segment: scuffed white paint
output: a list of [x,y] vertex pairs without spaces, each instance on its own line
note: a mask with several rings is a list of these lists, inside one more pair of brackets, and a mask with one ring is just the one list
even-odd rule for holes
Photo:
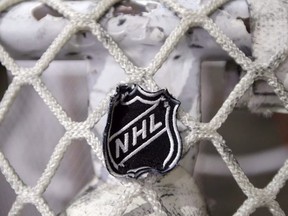
[[[207,216],[206,208],[202,197],[192,177],[185,170],[180,167],[178,167],[166,176],[159,182],[155,183],[152,187],[157,193],[163,206],[163,209],[171,215],[188,216]],[[62,215],[73,216],[83,215],[84,212],[86,216],[105,216],[110,215],[121,198],[126,189],[123,185],[114,183],[107,184],[98,182],[98,184],[91,184],[87,191],[82,194]],[[123,216],[158,216],[151,208],[151,207],[142,196],[137,195],[128,206]]]

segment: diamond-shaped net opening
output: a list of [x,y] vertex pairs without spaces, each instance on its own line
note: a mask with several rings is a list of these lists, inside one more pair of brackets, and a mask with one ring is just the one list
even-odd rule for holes
[[34,205],[28,204],[26,205],[25,205],[21,211],[20,215],[30,215],[37,216],[41,216],[40,212],[38,211],[37,210]]
[[[54,148],[64,133],[64,128],[57,120],[31,86],[25,85],[16,96],[10,108],[6,114],[5,117],[1,123],[0,131],[1,141],[0,149],[18,174],[25,183],[31,185],[35,185],[45,168],[50,156],[53,152]],[[39,125],[45,126],[45,130],[40,130]],[[17,144],[21,139],[21,144],[19,147]],[[53,137],[47,136],[47,134],[53,134]],[[19,112],[19,107],[21,107],[21,112]],[[24,117],[25,121],[21,121]]]
[[56,173],[48,187],[43,196],[51,208],[55,213],[59,213],[64,211],[63,206],[67,207],[70,202],[74,199],[85,185],[92,180],[93,176],[93,169],[90,154],[91,149],[87,144],[86,140],[73,140],[70,146],[65,153],[64,157]]
[[[279,138],[279,134],[273,118],[266,118],[262,116],[256,114],[250,113],[245,110],[238,109],[233,111],[226,121],[219,130],[219,132],[225,139],[227,143],[232,149],[234,154],[241,156],[247,156],[259,153],[258,159],[260,159],[262,154],[264,157],[263,161],[268,160],[266,159],[271,156],[264,153],[270,152],[273,155],[270,151],[272,147],[273,150],[278,148],[284,150],[283,142]],[[237,134],[231,134],[233,130],[237,131]],[[243,128],[243,124],[247,126]],[[254,145],[250,145],[252,141]],[[283,160],[281,164],[285,163]],[[261,173],[260,171],[257,173]]]
[[[187,44],[187,38],[183,38],[186,36],[184,36],[176,46],[174,51],[170,54],[165,62],[158,71],[153,78],[157,84],[161,89],[166,88],[170,93],[181,101],[181,108],[187,112],[194,113],[199,111],[199,102],[195,99],[199,97],[199,92],[195,89],[199,89],[200,81],[200,77],[196,74],[198,71],[197,69],[195,74],[190,72],[198,67],[200,71],[200,66],[196,59],[193,62],[193,58],[192,51],[189,55],[190,49]],[[179,83],[182,83],[186,81],[190,83],[182,87],[179,87]],[[194,94],[186,94],[192,92]]]
[[201,122],[209,122],[215,115],[234,88],[237,83],[239,83],[241,74],[241,68],[233,61],[226,61],[228,62],[220,61],[203,61],[201,65],[201,109]]
[[196,165],[195,170],[195,178],[204,196],[205,196],[209,211],[211,216],[222,215],[233,215],[233,214],[245,200],[247,198],[237,184],[237,183],[231,174],[225,163],[214,147],[211,142],[207,141],[200,142],[200,152],[198,156]]
[[[48,89],[68,115],[72,118],[71,119],[78,122],[83,121],[87,118],[88,114],[87,106],[89,99],[87,73],[86,75],[85,70],[88,66],[88,63],[85,61],[77,60],[72,62],[62,61],[53,61],[42,75],[41,78]],[[66,95],[73,95],[73,97],[69,97]],[[73,66],[77,63],[77,67]],[[68,66],[69,70],[66,70]],[[78,90],[81,89],[81,91]]]
[[[222,137],[217,131],[235,108],[242,95],[252,86],[256,79],[263,79],[271,86],[285,107],[288,108],[288,96],[283,86],[274,74],[280,63],[284,61],[286,57],[285,53],[286,47],[271,57],[269,62],[263,65],[253,61],[228,38],[208,15],[223,5],[229,0],[215,0],[205,3],[196,11],[179,5],[177,1],[165,0],[160,1],[180,18],[180,22],[171,32],[151,62],[144,69],[129,59],[129,52],[123,52],[114,40],[97,21],[119,0],[103,0],[95,4],[88,14],[81,13],[71,4],[57,0],[42,0],[56,19],[63,16],[68,21],[60,33],[51,44],[43,55],[37,54],[40,58],[31,55],[31,59],[36,59],[35,65],[29,68],[22,67],[15,63],[13,53],[2,44],[0,48],[0,62],[13,74],[13,79],[0,104],[0,120],[2,121],[11,106],[14,99],[23,85],[31,85],[60,123],[65,129],[65,133],[56,146],[44,172],[34,186],[29,186],[24,183],[7,160],[2,152],[0,152],[0,170],[17,195],[16,200],[10,211],[10,215],[17,215],[27,203],[34,205],[42,215],[55,215],[42,195],[49,185],[59,166],[65,153],[73,140],[85,139],[97,156],[103,161],[102,150],[100,140],[90,129],[107,113],[109,96],[100,101],[96,109],[91,112],[85,121],[76,122],[68,115],[43,82],[41,75],[67,42],[76,32],[81,32],[84,38],[83,31],[90,31],[102,44],[109,53],[126,73],[125,83],[137,83],[152,91],[159,89],[159,84],[155,81],[154,76],[170,55],[185,33],[195,27],[203,28],[246,73],[229,95],[212,119],[207,123],[202,123],[192,118],[186,112],[180,112],[178,118],[190,129],[184,140],[184,153],[199,140],[210,140],[229,169],[240,188],[247,197],[234,215],[249,215],[261,206],[268,206],[273,215],[285,215],[275,198],[286,181],[287,177],[288,162],[283,166],[268,185],[263,189],[256,188],[249,180],[238,164],[234,156]],[[122,214],[133,197],[141,193],[150,203],[157,215],[166,215],[152,189],[147,189],[146,184],[140,185],[134,181],[128,180],[124,182],[130,188],[124,192],[122,198],[114,207],[112,214],[117,215]],[[5,0],[0,2],[1,12],[23,0]],[[42,14],[35,15],[35,9],[33,19],[41,21]],[[176,54],[171,57],[177,62],[182,57]],[[126,21],[120,20],[117,24],[124,25]],[[53,15],[47,14],[43,19]]]
[[253,216],[258,216],[259,215],[272,216],[272,215],[268,208],[262,207],[258,209],[252,214],[250,215]]

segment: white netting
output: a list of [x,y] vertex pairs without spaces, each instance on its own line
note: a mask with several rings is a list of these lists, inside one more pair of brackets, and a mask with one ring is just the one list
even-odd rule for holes
[[[16,193],[17,197],[8,215],[17,215],[26,203],[34,204],[42,215],[55,215],[42,196],[56,172],[66,151],[73,139],[85,139],[99,158],[103,161],[101,144],[99,140],[91,130],[107,112],[110,95],[115,92],[110,93],[88,117],[85,121],[81,122],[72,121],[43,83],[40,76],[71,36],[81,30],[89,30],[99,40],[115,59],[126,73],[127,79],[120,83],[137,83],[152,91],[159,88],[153,77],[165,61],[180,39],[190,27],[203,27],[241,67],[246,72],[217,113],[209,123],[198,122],[186,113],[180,110],[178,118],[189,128],[190,132],[183,141],[185,153],[192,145],[201,140],[210,140],[216,148],[243,192],[248,197],[234,215],[249,215],[261,206],[268,207],[273,215],[285,215],[275,199],[277,194],[284,185],[288,177],[288,160],[268,185],[262,189],[257,188],[252,185],[238,164],[230,149],[226,146],[225,141],[217,131],[226,120],[239,100],[257,79],[265,80],[274,90],[288,110],[288,95],[283,86],[278,80],[274,72],[281,63],[285,60],[287,48],[283,47],[270,61],[264,64],[260,64],[251,60],[226,36],[221,31],[208,15],[229,0],[213,0],[195,12],[182,7],[175,0],[162,0],[161,2],[178,14],[181,19],[180,23],[173,31],[167,39],[157,55],[146,68],[139,68],[133,64],[98,22],[102,15],[119,0],[102,0],[90,14],[82,14],[72,10],[67,3],[59,0],[41,0],[68,19],[69,23],[42,56],[33,68],[23,68],[18,66],[0,44],[0,62],[13,74],[13,79],[0,104],[0,123],[5,116],[14,99],[24,85],[31,85],[63,126],[66,131],[56,147],[45,170],[38,181],[35,187],[25,185],[1,151],[0,154],[0,168],[6,179]],[[144,182],[118,179],[128,188],[110,215],[122,215],[132,198],[141,193],[159,215],[166,215],[162,209],[156,193],[149,187],[158,177],[151,177]],[[1,0],[0,5],[0,12],[14,5],[25,0]]]

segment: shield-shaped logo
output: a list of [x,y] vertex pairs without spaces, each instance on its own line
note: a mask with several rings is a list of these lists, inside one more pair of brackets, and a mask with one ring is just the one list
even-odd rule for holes
[[104,141],[103,146],[106,165],[110,173],[115,176],[127,176],[136,178],[146,172],[155,171],[162,173],[167,172],[176,166],[180,158],[182,149],[182,145],[176,122],[176,115],[180,102],[172,97],[167,90],[161,90],[157,92],[148,92],[137,85],[122,85],[117,88],[117,93],[111,98],[107,124],[104,133]]

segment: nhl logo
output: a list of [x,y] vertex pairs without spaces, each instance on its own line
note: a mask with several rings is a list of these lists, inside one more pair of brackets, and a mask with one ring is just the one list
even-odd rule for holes
[[147,92],[137,85],[122,85],[117,88],[117,93],[111,98],[107,124],[104,133],[104,140],[103,147],[106,165],[110,173],[115,176],[127,176],[136,178],[145,173],[152,171],[163,173],[167,172],[176,166],[181,156],[182,146],[176,122],[176,115],[180,102],[172,97],[167,90],[161,90],[157,92]]

